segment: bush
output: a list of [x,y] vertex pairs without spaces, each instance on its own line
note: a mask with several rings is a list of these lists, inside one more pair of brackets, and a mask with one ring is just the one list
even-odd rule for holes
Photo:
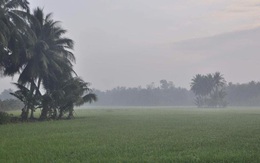
[[11,116],[12,115],[7,114],[9,113],[4,112],[0,112],[0,124],[5,124],[10,122]]

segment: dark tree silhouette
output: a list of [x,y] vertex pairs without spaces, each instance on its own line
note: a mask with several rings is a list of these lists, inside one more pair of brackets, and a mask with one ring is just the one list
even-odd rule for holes
[[208,107],[224,107],[228,104],[227,103],[225,100],[226,92],[225,93],[225,88],[226,82],[223,76],[218,72],[217,72],[213,74],[202,75],[198,74],[192,79],[191,85],[191,89],[195,94],[196,95],[195,100],[195,104],[199,107],[207,106]]

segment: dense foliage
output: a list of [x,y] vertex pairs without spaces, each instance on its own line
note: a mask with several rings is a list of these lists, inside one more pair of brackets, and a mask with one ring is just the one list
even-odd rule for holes
[[8,114],[8,113],[0,111],[0,124],[4,124],[9,123],[11,119],[11,115]]
[[226,88],[227,94],[227,100],[229,104],[229,105],[236,106],[260,106],[260,82],[250,81],[252,82],[241,84],[237,84],[229,83]]
[[195,93],[196,97],[195,100],[195,104],[199,107],[224,107],[227,105],[227,101],[225,100],[226,94],[225,88],[226,82],[223,76],[219,72],[215,72],[217,73],[204,75],[198,74],[192,79],[191,86],[191,90]]
[[[194,101],[195,94],[190,90],[183,88],[174,86],[171,81],[161,80],[168,83],[168,87],[163,86],[163,82],[162,81],[158,87],[153,84],[149,84],[146,88],[140,87],[127,88],[125,87],[119,87],[109,90],[105,91],[95,90],[93,91],[98,95],[99,99],[96,103],[92,105],[101,106],[193,106],[196,102],[196,97]],[[251,82],[240,84],[235,84],[231,83],[225,84],[224,90],[226,95],[224,100],[226,105],[227,104],[230,106],[260,106],[260,82],[251,81]]]
[[22,102],[16,99],[11,99],[1,100],[0,98],[0,111],[5,111],[18,110],[22,108],[23,106]]
[[[3,75],[9,75],[20,74],[17,83],[13,83],[17,86],[18,90],[11,94],[24,103],[21,116],[22,120],[27,120],[30,113],[30,118],[34,118],[34,111],[38,108],[42,108],[40,119],[44,120],[48,118],[61,118],[67,111],[69,114],[69,118],[73,116],[73,111],[74,105],[80,105],[86,102],[91,102],[96,100],[95,94],[88,88],[89,84],[78,77],[77,76],[73,69],[73,62],[75,61],[75,57],[73,53],[74,41],[64,36],[67,31],[61,27],[60,23],[54,20],[51,13],[45,15],[43,9],[37,8],[33,10],[33,13],[30,13],[28,0],[0,0],[0,7],[0,70]],[[58,117],[57,111],[61,112]],[[70,96],[71,100],[67,100]]]
[[155,86],[155,84],[154,83],[150,84],[145,88],[139,87],[134,88],[118,87],[111,90],[105,91],[94,90],[94,92],[98,95],[99,99],[100,100],[93,105],[106,106],[189,106],[193,105],[193,99],[194,95],[191,92],[184,88],[176,87],[174,86],[173,82],[164,80],[160,80],[160,86]]

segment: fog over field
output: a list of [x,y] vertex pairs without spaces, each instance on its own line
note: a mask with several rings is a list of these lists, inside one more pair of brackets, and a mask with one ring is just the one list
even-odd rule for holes
[[[140,85],[144,87],[147,83],[156,82],[162,79],[173,81],[175,85],[187,88],[189,89],[190,82],[193,76],[198,73],[205,74],[220,71],[228,82],[239,83],[248,82],[252,80],[259,81],[260,57],[259,53],[260,49],[260,4],[258,0],[212,0],[208,1],[204,0],[189,0],[185,1],[169,0],[164,0],[160,1],[154,0],[126,0],[122,1],[118,0],[108,1],[103,0],[95,1],[86,0],[68,1],[62,1],[40,0],[30,0],[31,7],[42,6],[46,12],[54,12],[54,19],[62,21],[62,26],[68,30],[68,36],[75,41],[75,54],[77,61],[75,65],[75,70],[84,80],[92,83],[92,87],[102,90],[112,89],[117,86],[136,87]],[[9,83],[17,81],[8,77],[0,78],[0,92],[13,86]]]
[[11,162],[168,162],[260,162],[260,71],[260,0],[73,0],[0,0],[0,163]]

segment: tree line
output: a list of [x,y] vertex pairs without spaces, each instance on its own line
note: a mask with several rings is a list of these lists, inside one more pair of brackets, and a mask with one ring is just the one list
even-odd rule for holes
[[193,105],[193,99],[194,95],[191,92],[184,88],[176,87],[174,86],[173,82],[165,80],[161,80],[159,86],[157,86],[153,83],[150,84],[145,87],[147,88],[138,87],[134,88],[118,87],[111,90],[103,91],[98,90],[94,90],[95,94],[99,97],[99,100],[94,104],[92,105],[99,106],[185,106],[189,105],[189,106]]
[[[123,87],[118,87],[110,90],[102,91],[95,89],[94,88],[94,92],[98,95],[99,99],[96,103],[92,104],[95,106],[192,106],[196,105],[199,107],[214,107],[237,106],[260,106],[260,82],[253,81],[246,83],[242,84],[227,83],[225,80],[223,75],[219,74],[221,78],[221,84],[217,84],[219,88],[214,88],[214,84],[212,83],[210,89],[203,94],[203,96],[198,92],[197,96],[192,90],[195,86],[194,79],[199,76],[202,77],[208,76],[211,83],[214,73],[210,75],[196,75],[192,78],[191,83],[191,89],[188,89],[174,86],[173,82],[165,80],[161,80],[160,85],[156,86],[154,83],[150,84],[145,87],[135,87],[131,88]],[[198,84],[204,89],[205,89],[202,84]],[[201,81],[205,82],[204,79]]]
[[228,83],[226,88],[227,94],[227,100],[230,106],[260,106],[260,82],[254,81],[252,81],[247,83],[241,84],[239,83],[235,84],[231,82]]
[[73,115],[74,105],[81,105],[87,102],[91,102],[96,100],[96,96],[89,87],[89,84],[80,78],[73,69],[73,64],[75,61],[75,57],[73,52],[74,42],[66,36],[67,31],[63,28],[60,23],[52,18],[52,13],[45,14],[42,8],[37,7],[31,11],[28,0],[0,0],[0,71],[3,76],[11,76],[18,74],[19,76],[18,81],[14,85],[19,89],[11,94],[24,103],[21,115],[22,120],[34,119],[34,113],[37,109],[41,108],[40,120],[50,119],[49,118],[55,119],[62,118],[67,112],[70,119]]

